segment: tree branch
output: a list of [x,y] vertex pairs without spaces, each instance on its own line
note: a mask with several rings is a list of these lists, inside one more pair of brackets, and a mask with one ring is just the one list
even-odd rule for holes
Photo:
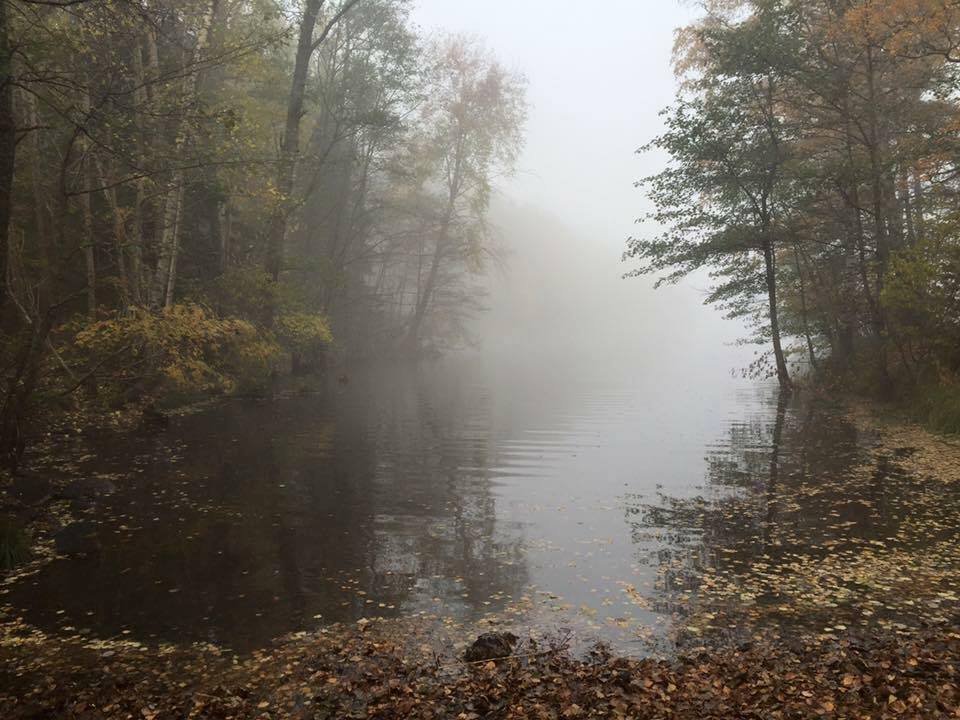
[[318,37],[313,42],[311,46],[311,53],[317,49],[326,39],[336,25],[360,0],[347,0],[330,19],[326,24]]

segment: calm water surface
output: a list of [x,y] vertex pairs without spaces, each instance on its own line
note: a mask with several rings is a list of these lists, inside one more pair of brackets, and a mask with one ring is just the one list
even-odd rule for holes
[[774,387],[737,380],[698,384],[670,372],[638,379],[559,371],[547,362],[524,370],[500,368],[476,360],[450,359],[416,368],[355,372],[349,384],[321,394],[268,401],[232,401],[210,411],[177,419],[168,430],[131,437],[88,439],[67,471],[77,476],[109,478],[118,491],[73,514],[96,521],[96,548],[84,556],[57,559],[7,591],[4,601],[41,628],[81,628],[96,637],[126,636],[143,641],[213,641],[242,652],[265,644],[277,635],[327,622],[422,612],[472,619],[521,604],[561,623],[572,617],[606,636],[632,637],[638,628],[666,628],[671,608],[667,594],[647,608],[633,603],[628,587],[656,597],[667,567],[681,558],[679,573],[711,560],[711,531],[695,518],[677,520],[676,503],[734,492],[763,492],[792,454],[814,452],[826,463],[846,463],[864,442],[841,423],[817,422],[789,447],[778,447],[787,427],[797,436],[805,410],[778,404]]

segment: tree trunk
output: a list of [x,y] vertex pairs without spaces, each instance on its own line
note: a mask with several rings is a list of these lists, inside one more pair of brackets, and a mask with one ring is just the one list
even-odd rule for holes
[[178,172],[174,179],[175,185],[166,191],[161,236],[152,292],[151,304],[155,307],[168,306],[168,299],[172,297],[172,286],[174,281],[175,261],[178,248],[178,237],[183,189],[183,179]]
[[875,316],[874,320],[877,344],[875,355],[883,393],[889,393],[892,388],[887,355],[886,323],[881,301],[890,254],[891,237],[895,237],[900,227],[891,227],[889,208],[885,190],[891,180],[885,174],[883,166],[886,156],[886,135],[880,124],[876,83],[875,48],[868,44],[866,55],[866,73],[868,96],[867,114],[868,118],[869,136],[866,141],[870,167],[870,181],[874,220],[874,233],[875,255],[877,260]]
[[766,238],[763,243],[763,252],[765,264],[765,278],[768,297],[771,334],[775,358],[777,378],[782,390],[788,392],[792,390],[792,385],[789,375],[784,352],[782,348],[777,301],[775,256],[772,241]]
[[[229,204],[229,195],[223,195],[220,191],[217,170],[212,167],[203,169],[201,189],[208,196],[216,193],[216,200],[208,205],[211,246],[214,256],[211,262],[214,276],[222,275],[226,267],[225,258],[226,236],[228,232]],[[212,53],[216,54],[223,50],[229,15],[227,2],[220,0],[212,0],[207,42]],[[210,87],[222,87],[226,74],[224,65],[219,64],[208,72],[201,75],[198,90],[202,103],[210,96]]]
[[[442,235],[437,241],[429,272],[424,286],[419,293],[413,316],[407,335],[406,341],[409,351],[415,351],[419,349],[419,341],[421,328],[434,292],[441,262],[443,246],[445,245],[445,239]],[[447,234],[444,229],[443,235]]]
[[449,239],[450,226],[453,221],[456,207],[456,200],[459,194],[461,186],[460,169],[462,165],[458,158],[448,192],[447,203],[438,233],[435,249],[425,285],[420,289],[418,272],[418,293],[414,313],[405,341],[409,352],[418,350],[421,328],[434,293],[439,272],[441,261]]
[[[93,163],[90,153],[90,143],[84,134],[79,141],[83,171],[82,175],[86,186],[80,194],[79,199],[83,221],[83,250],[86,274],[86,290],[87,312],[89,318],[95,318],[97,305],[96,292],[97,278],[95,244],[91,193],[95,182],[94,178]],[[82,108],[84,115],[84,124],[89,120],[91,108],[89,85],[83,92]]]
[[15,169],[16,131],[13,98],[14,89],[11,51],[9,43],[8,29],[7,2],[0,2],[0,328],[4,317],[4,310],[7,298],[7,264],[9,253],[9,231],[13,182]]
[[796,270],[797,271],[799,296],[801,305],[801,314],[811,367],[816,371],[818,365],[809,324],[808,312],[806,298],[806,289],[799,254],[795,245],[793,251]]
[[288,98],[285,128],[281,143],[276,185],[277,199],[268,224],[266,270],[275,283],[279,278],[282,268],[286,230],[289,216],[294,206],[293,194],[300,149],[300,124],[304,111],[305,92],[310,60],[317,47],[324,41],[331,31],[359,0],[345,0],[324,26],[315,40],[314,31],[325,0],[306,0],[299,30],[291,88]]
[[[130,293],[133,303],[139,305],[148,301],[149,287],[144,281],[143,255],[144,235],[144,211],[149,202],[147,198],[147,180],[139,176],[135,182],[135,194],[129,239],[130,271]],[[134,104],[133,113],[136,132],[136,148],[138,163],[141,168],[146,168],[149,148],[148,130],[144,113],[148,99],[148,93],[145,85],[147,76],[144,70],[142,42],[138,42],[132,51],[133,81],[135,89],[133,95]]]
[[106,172],[100,159],[95,157],[97,172],[97,182],[102,189],[102,193],[111,213],[119,285],[119,289],[121,306],[126,307],[130,304],[131,291],[130,278],[127,270],[126,253],[126,223],[123,209],[120,207],[115,187],[111,186],[110,175]]
[[220,209],[220,215],[217,226],[219,233],[219,248],[218,269],[220,274],[225,273],[229,265],[230,252],[231,222],[232,218],[231,213],[231,205],[226,202],[221,204]]
[[[27,320],[27,324],[23,331],[12,374],[7,383],[0,412],[0,457],[11,470],[15,470],[25,446],[24,423],[44,362],[50,331],[54,324],[57,305],[54,301],[54,294],[61,279],[61,260],[70,254],[58,256],[47,232],[39,232],[36,237],[39,247],[40,280],[36,288],[36,311]],[[61,249],[63,249],[68,207],[66,175],[71,165],[73,149],[79,133],[74,132],[63,151],[57,187],[58,210],[56,220]],[[35,165],[31,172],[35,183],[38,175],[39,144],[34,137],[33,145]],[[35,192],[35,201],[39,204],[42,194]]]
[[281,143],[276,183],[277,200],[269,221],[266,269],[275,283],[279,278],[282,267],[285,237],[295,179],[300,140],[300,124],[303,114],[305,91],[310,59],[313,52],[313,34],[324,0],[306,0],[303,17],[300,25],[294,69],[288,100],[285,127]]
[[900,198],[900,204],[902,207],[902,215],[905,223],[906,239],[907,246],[912,246],[916,244],[917,237],[914,222],[914,216],[910,192],[908,176],[908,170],[902,170],[898,176],[898,194]]
[[163,305],[166,308],[172,307],[174,300],[174,293],[177,275],[177,266],[180,244],[180,230],[182,222],[184,195],[184,186],[181,184],[176,199],[176,211],[171,242],[166,285]]
[[924,242],[926,229],[924,215],[924,201],[922,183],[917,170],[915,168],[912,173],[913,197],[912,201],[913,219],[917,243]]
[[[875,292],[871,288],[866,253],[866,242],[858,178],[852,176],[849,189],[844,198],[852,210],[853,216],[858,269],[870,316],[873,338],[876,345],[874,354],[882,384],[889,387],[890,381],[886,350],[885,321],[880,301],[883,284],[883,275],[887,259],[886,227],[882,210],[883,206],[878,178],[879,164],[873,141],[867,140],[873,179],[876,253],[878,261]],[[844,94],[845,129],[845,148],[851,174],[856,166],[853,150],[852,120],[848,95]],[[869,80],[871,88],[871,104],[873,94],[872,63],[868,61]],[[852,342],[845,352],[848,359],[852,353]],[[870,124],[875,127],[875,120]]]
[[[144,183],[142,200],[149,213],[150,237],[145,232],[140,247],[153,256],[148,258],[157,261],[152,269],[147,262],[142,263],[142,292],[147,303],[152,306],[158,305],[162,300],[162,294],[158,296],[158,289],[162,284],[162,278],[152,271],[159,270],[162,264],[160,260],[164,246],[164,236],[168,227],[168,209],[171,205],[170,188],[166,190],[159,201],[147,195],[154,195],[147,191],[156,188],[153,182],[148,186]],[[144,36],[145,46],[145,59],[143,70],[144,101],[153,109],[153,104],[157,99],[157,91],[156,84],[160,76],[160,64],[156,33],[152,28],[148,28]],[[164,154],[159,152],[160,136],[159,129],[149,116],[143,119],[138,111],[136,115],[141,137],[140,158],[143,163],[155,162]]]
[[95,317],[97,304],[96,295],[96,286],[97,280],[92,213],[89,193],[84,192],[81,197],[84,231],[83,248],[86,276],[86,294],[87,314],[91,319]]
[[891,229],[888,225],[888,212],[884,189],[885,183],[881,145],[882,141],[877,100],[874,60],[874,48],[868,44],[866,56],[866,66],[868,97],[868,119],[870,134],[867,143],[867,147],[870,164],[870,179],[875,230],[875,238],[876,254],[879,265],[877,276],[878,296],[882,293],[883,282],[889,258],[889,244]]
[[[217,168],[214,164],[204,164],[190,185],[190,202],[186,204],[192,209],[193,221],[189,224],[185,213],[183,221],[184,232],[190,232],[195,245],[199,245],[201,249],[195,256],[200,280],[205,284],[212,282],[223,272],[222,259],[223,222],[228,201],[221,189]],[[210,0],[195,53],[200,64],[194,88],[198,114],[209,118],[216,99],[215,89],[222,87],[226,76],[224,64],[209,66],[204,61],[209,58],[216,58],[224,48],[230,4],[224,0]],[[199,135],[193,139],[199,155],[203,149],[215,146],[218,141],[219,124],[212,127],[205,123],[196,128]]]

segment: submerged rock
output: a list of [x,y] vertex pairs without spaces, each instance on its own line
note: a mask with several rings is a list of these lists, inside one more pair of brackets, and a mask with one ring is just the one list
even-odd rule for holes
[[465,652],[464,659],[469,662],[490,660],[511,656],[514,647],[519,640],[517,636],[509,632],[503,633],[486,633],[479,636]]

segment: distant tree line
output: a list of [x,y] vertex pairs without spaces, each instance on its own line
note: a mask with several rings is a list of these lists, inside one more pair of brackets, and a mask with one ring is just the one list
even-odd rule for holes
[[459,37],[424,38],[412,25],[406,0],[0,0],[0,453],[12,463],[22,450],[29,420],[44,403],[95,401],[101,408],[177,392],[221,392],[261,381],[284,362],[301,372],[318,369],[335,338],[340,352],[356,355],[421,352],[459,339],[463,318],[480,300],[472,277],[496,251],[484,222],[494,177],[511,169],[520,148],[525,109],[523,80],[496,61],[476,40]]
[[676,65],[682,84],[675,104],[664,113],[666,130],[648,146],[670,156],[666,170],[644,181],[655,207],[650,217],[663,231],[630,239],[626,256],[638,262],[635,273],[660,273],[662,281],[676,280],[699,268],[709,268],[715,282],[708,300],[753,323],[756,341],[769,347],[752,369],[776,376],[785,390],[792,386],[796,369],[805,366],[849,382],[851,387],[923,399],[924,410],[944,425],[960,430],[960,86],[960,2],[946,0],[711,0],[702,19],[678,33]]

